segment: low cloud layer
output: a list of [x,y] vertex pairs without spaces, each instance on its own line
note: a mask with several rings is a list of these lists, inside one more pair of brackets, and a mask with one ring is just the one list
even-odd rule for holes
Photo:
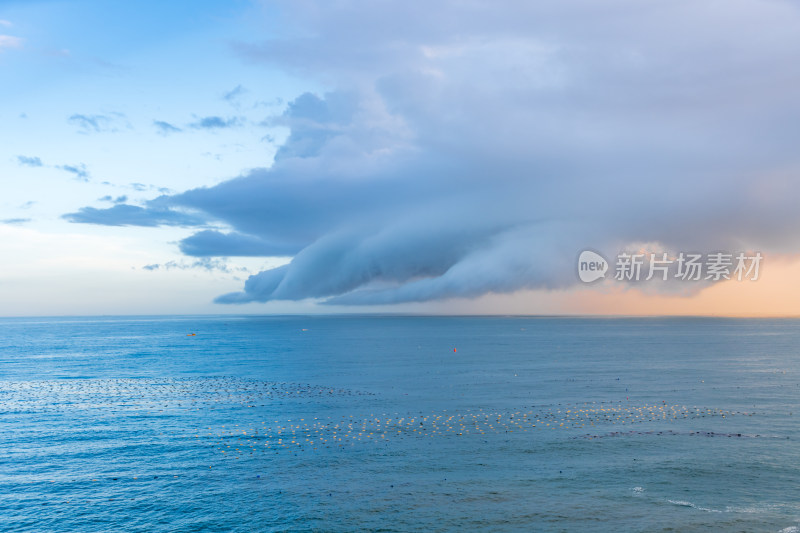
[[[590,248],[612,255],[633,243],[655,243],[667,250],[797,252],[800,244],[799,105],[794,89],[800,78],[800,10],[790,2],[739,1],[732,3],[687,0],[658,5],[631,1],[508,4],[444,2],[434,6],[403,2],[308,6],[301,1],[283,4],[282,15],[300,38],[282,37],[235,47],[245,60],[283,69],[333,88],[325,94],[300,94],[273,123],[291,131],[272,165],[210,187],[157,197],[144,206],[116,205],[108,209],[85,208],[65,217],[77,223],[202,226],[179,245],[184,253],[197,257],[249,255],[293,257],[289,264],[250,276],[242,291],[219,297],[222,303],[314,298],[337,304],[382,304],[512,292],[526,288],[564,288],[576,283],[575,262],[581,249]],[[207,116],[191,127],[212,128],[234,125],[227,119]]]

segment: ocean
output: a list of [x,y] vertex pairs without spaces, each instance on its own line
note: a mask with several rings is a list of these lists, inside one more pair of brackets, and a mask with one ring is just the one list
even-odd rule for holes
[[83,318],[0,318],[0,532],[508,531],[800,531],[800,321],[787,319],[329,316],[159,316]]

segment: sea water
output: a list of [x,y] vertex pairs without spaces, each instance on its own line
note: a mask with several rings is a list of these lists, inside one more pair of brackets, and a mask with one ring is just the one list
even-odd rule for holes
[[691,318],[619,318],[328,316],[218,316],[212,317],[0,318],[0,531],[71,532],[118,531],[650,531],[797,531],[800,526],[800,321]]

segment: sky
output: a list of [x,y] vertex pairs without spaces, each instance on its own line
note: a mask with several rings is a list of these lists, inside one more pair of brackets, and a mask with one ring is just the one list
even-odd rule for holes
[[[410,312],[414,313],[800,316],[800,99],[800,4],[778,0],[672,0],[444,1],[433,3],[390,1],[186,1],[0,0],[0,235],[5,261],[0,273],[0,316],[117,314]],[[605,275],[588,282],[581,278],[581,253],[588,250],[606,264]],[[682,260],[692,253],[700,257],[702,272],[697,281],[681,275]],[[642,257],[641,278],[626,266],[628,256]],[[670,271],[649,276],[660,258]]]

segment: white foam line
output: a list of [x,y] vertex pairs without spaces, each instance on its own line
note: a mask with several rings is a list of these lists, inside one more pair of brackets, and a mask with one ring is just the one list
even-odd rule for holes
[[681,500],[669,500],[667,501],[673,504],[679,506],[689,507],[700,511],[714,513],[721,513],[724,511],[702,507],[696,505],[690,502]]

